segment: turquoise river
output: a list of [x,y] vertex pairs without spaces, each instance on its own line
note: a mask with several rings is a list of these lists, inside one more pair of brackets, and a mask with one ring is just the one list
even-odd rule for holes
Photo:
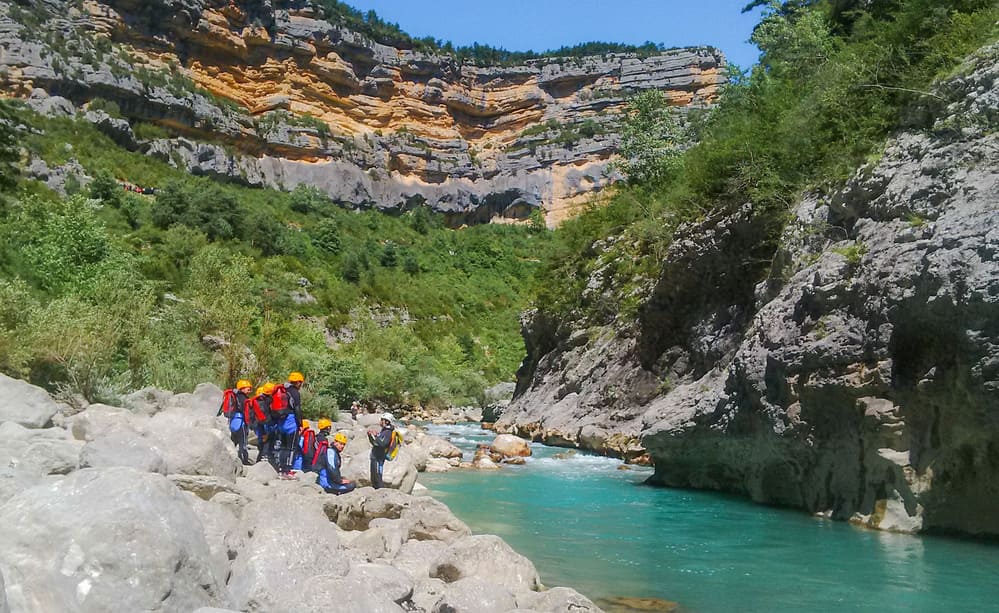
[[[421,475],[421,481],[477,533],[497,534],[535,563],[546,586],[569,585],[593,599],[627,596],[679,601],[683,611],[703,613],[741,611],[876,611],[880,612],[999,611],[999,545],[939,537],[899,535],[861,529],[845,523],[816,518],[804,513],[756,505],[734,497],[712,493],[654,488],[642,485],[651,469],[619,470],[619,461],[578,453],[564,460],[551,457],[564,450],[532,445],[533,455],[525,466],[509,466],[498,472],[460,471]],[[470,458],[477,443],[491,441],[494,435],[473,425],[429,426],[432,433],[450,438]]]

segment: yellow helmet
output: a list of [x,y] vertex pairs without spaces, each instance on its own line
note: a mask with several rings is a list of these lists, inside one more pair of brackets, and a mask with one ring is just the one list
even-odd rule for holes
[[292,383],[304,382],[304,375],[300,372],[296,371],[292,372],[288,375],[288,381]]
[[334,442],[345,444],[346,444],[348,439],[346,434],[342,432],[338,432],[334,437]]
[[276,386],[274,383],[270,382],[263,384],[262,389],[264,394],[271,394],[275,390]]
[[245,388],[252,388],[253,387],[251,382],[247,380],[239,380],[236,384],[235,388],[238,390],[241,390]]
[[265,393],[264,389],[265,391],[264,385],[260,387],[256,388],[255,395],[259,396]]
[[318,420],[318,428],[320,431],[326,429],[331,428],[332,424],[331,420],[327,418],[322,418]]
[[310,421],[306,419],[302,419],[302,428],[305,429],[309,429],[311,425]]

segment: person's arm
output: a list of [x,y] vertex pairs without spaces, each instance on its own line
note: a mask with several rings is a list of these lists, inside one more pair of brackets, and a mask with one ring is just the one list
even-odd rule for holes
[[381,448],[387,449],[391,443],[392,430],[388,429],[384,429],[375,437],[375,441],[376,442],[372,443]]

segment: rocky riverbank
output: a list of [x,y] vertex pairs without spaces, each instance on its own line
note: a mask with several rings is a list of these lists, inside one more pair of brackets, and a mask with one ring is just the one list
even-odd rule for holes
[[[495,427],[543,442],[624,455],[649,453],[656,467],[654,483],[734,492],[764,503],[791,506],[875,528],[899,531],[939,530],[999,535],[999,434],[995,396],[999,383],[999,138],[995,130],[999,100],[999,47],[992,45],[973,55],[959,71],[927,95],[924,106],[911,110],[913,122],[930,127],[901,133],[887,143],[883,153],[834,192],[806,194],[793,208],[793,219],[777,244],[761,244],[761,222],[747,206],[733,208],[679,230],[654,279],[635,280],[634,295],[642,298],[637,318],[615,317],[612,323],[591,326],[584,318],[556,322],[542,313],[528,313],[523,328],[528,354],[519,374],[516,397]],[[615,290],[608,282],[614,261],[594,270],[584,292],[590,301]],[[616,239],[612,237],[591,247],[601,251]]]
[[[308,473],[295,480],[281,480],[267,463],[242,467],[230,442],[224,419],[215,416],[222,392],[207,384],[186,395],[147,389],[128,396],[120,407],[93,404],[78,412],[54,400],[41,388],[0,376],[0,523],[0,611],[205,611],[222,609],[277,612],[334,610],[360,613],[403,612],[600,611],[591,601],[569,588],[545,589],[533,564],[494,535],[474,535],[445,505],[425,496],[410,496],[425,447],[417,444],[402,447],[398,460],[386,464],[386,481],[399,490],[364,487],[340,497],[324,494]],[[352,432],[345,454],[345,474],[365,484],[367,451],[363,420],[335,424],[334,428]]]

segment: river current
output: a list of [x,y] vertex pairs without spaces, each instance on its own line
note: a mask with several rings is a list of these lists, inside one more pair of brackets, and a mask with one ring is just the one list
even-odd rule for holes
[[[592,599],[624,597],[655,598],[679,602],[683,611],[702,613],[741,611],[872,611],[880,612],[999,611],[999,545],[939,537],[900,535],[857,528],[846,523],[816,518],[801,512],[760,506],[735,497],[713,493],[655,488],[641,485],[652,472],[645,467],[619,471],[620,461],[577,452],[562,460],[552,457],[566,451],[534,444],[526,466],[507,466],[500,471],[457,471],[421,475],[421,482],[477,533],[497,534],[534,562],[546,586],[571,586]],[[474,425],[428,426],[431,433],[448,438],[471,457],[477,443],[489,443],[495,435]]]

